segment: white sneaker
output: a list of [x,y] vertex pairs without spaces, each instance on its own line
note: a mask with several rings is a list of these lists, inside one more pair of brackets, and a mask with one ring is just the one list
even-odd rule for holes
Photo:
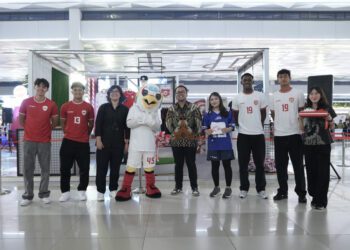
[[268,196],[264,190],[262,192],[261,190],[258,194],[259,197],[263,199],[268,199]]
[[97,201],[104,201],[104,193],[102,193],[98,192],[97,197]]
[[239,197],[243,199],[247,197],[247,194],[248,192],[244,190],[241,190],[240,193]]
[[79,199],[81,201],[86,201],[87,200],[86,191],[78,191]]
[[23,198],[20,202],[20,206],[27,206],[32,203],[32,200],[24,199]]
[[44,204],[50,204],[51,202],[50,198],[48,197],[43,198],[41,199]]
[[70,192],[69,191],[67,192],[62,193],[60,198],[59,199],[60,202],[65,202],[69,200],[70,198]]
[[117,192],[115,189],[114,191],[110,191],[109,197],[110,196],[111,198],[115,198],[117,193]]

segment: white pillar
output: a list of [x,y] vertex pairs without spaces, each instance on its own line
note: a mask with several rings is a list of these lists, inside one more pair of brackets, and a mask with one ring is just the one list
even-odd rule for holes
[[[69,9],[69,49],[74,50],[81,50],[82,48],[81,39],[80,41],[81,33],[81,13],[80,9],[76,8],[73,8]],[[81,78],[80,74],[74,73],[75,74],[69,76],[69,100],[73,100],[73,96],[70,90],[70,87],[73,81],[82,81],[82,76]],[[80,62],[78,60],[74,59],[75,60],[70,60],[70,65],[79,70],[84,70],[84,65]],[[86,80],[85,82],[81,82],[86,85]],[[83,55],[81,55],[83,61]]]
[[177,87],[180,83],[179,84],[180,78],[179,80],[179,75],[176,75],[175,78],[176,83],[175,81],[175,87]]
[[81,40],[80,41],[81,27],[81,13],[80,9],[74,8],[70,9],[69,10],[69,48],[73,50],[78,50],[82,49]]
[[33,75],[33,52],[31,51],[29,51],[28,56],[28,94],[29,96],[33,96],[33,80],[34,82]]
[[267,96],[267,98],[270,91],[269,86],[270,88],[269,73],[269,49],[264,49],[263,54],[263,87],[263,91]]
[[239,94],[241,87],[241,80],[242,72],[238,71],[237,71],[237,80],[236,93]]
[[[266,100],[269,101],[270,97],[269,95],[270,91],[270,87],[269,72],[269,49],[264,49],[263,54],[263,60],[262,58],[263,66],[263,91],[265,95]],[[269,116],[269,112],[267,112],[267,115],[264,123],[267,124],[271,123],[270,122]]]

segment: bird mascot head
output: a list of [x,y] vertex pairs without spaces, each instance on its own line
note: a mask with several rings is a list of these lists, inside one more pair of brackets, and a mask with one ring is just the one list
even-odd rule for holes
[[162,102],[163,98],[160,91],[159,87],[153,84],[146,84],[139,89],[137,96],[137,105],[142,109],[148,112],[154,112],[158,110]]

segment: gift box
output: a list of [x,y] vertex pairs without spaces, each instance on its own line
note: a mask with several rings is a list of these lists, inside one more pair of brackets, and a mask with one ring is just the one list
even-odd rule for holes
[[322,109],[317,110],[311,109],[307,109],[299,112],[299,116],[303,118],[324,118],[325,120],[325,129],[329,128],[328,127],[328,115],[329,115],[327,111]]

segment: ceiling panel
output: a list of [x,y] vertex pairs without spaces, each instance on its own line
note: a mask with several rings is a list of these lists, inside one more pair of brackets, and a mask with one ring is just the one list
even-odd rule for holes
[[[152,50],[157,49],[162,50],[185,49],[213,49],[236,48],[269,48],[270,68],[270,79],[275,79],[277,71],[282,68],[286,68],[291,69],[293,79],[298,80],[306,80],[308,76],[320,74],[333,74],[336,80],[345,80],[350,81],[350,73],[349,69],[350,61],[350,40],[256,40],[210,41],[170,40],[166,41],[162,40],[118,41],[96,41],[83,41],[83,48],[91,50]],[[12,42],[8,41],[6,42],[0,42],[0,81],[15,81],[24,79],[27,71],[28,50],[35,49],[68,49],[68,43],[64,41],[48,41]],[[81,59],[86,66],[86,70],[90,71],[94,69],[95,65],[106,70],[116,69],[117,70],[135,70],[138,64],[138,56],[129,56],[129,55],[114,57],[110,55],[106,55],[100,60],[101,57],[92,55],[88,56],[81,55]],[[217,59],[218,53],[209,55],[201,54],[194,55],[182,54],[176,56],[176,59],[168,57],[163,57],[163,62],[170,67],[179,70],[184,67],[200,67],[206,64],[212,63]],[[256,65],[252,71],[262,77],[261,65]],[[222,62],[225,68],[231,59],[224,58]],[[68,55],[58,55],[64,58],[64,61],[69,61]],[[212,74],[209,77],[225,77],[223,73],[217,76]],[[232,79],[233,73],[229,73],[227,78]],[[186,78],[193,79],[192,75],[187,74]],[[146,53],[138,55],[143,57],[147,57]],[[208,79],[208,74],[205,78]]]

